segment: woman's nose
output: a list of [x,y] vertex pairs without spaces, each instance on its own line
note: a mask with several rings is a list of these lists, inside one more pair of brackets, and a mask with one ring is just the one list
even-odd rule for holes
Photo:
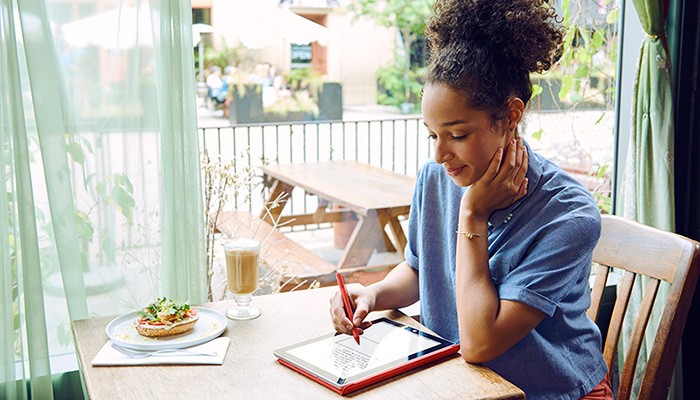
[[447,161],[452,158],[452,155],[443,141],[439,139],[435,139],[434,146],[434,159],[436,163],[441,164]]

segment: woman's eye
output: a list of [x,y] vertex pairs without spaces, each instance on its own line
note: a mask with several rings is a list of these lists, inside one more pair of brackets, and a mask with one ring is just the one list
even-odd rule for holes
[[[469,134],[464,134],[462,135],[454,135],[450,136],[450,139],[453,140],[457,141],[464,140],[468,135]],[[437,135],[433,134],[429,134],[427,137],[428,140],[437,140]]]

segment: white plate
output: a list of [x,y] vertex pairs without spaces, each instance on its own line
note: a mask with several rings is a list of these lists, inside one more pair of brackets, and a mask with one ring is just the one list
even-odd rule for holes
[[221,335],[228,325],[228,320],[225,315],[213,309],[198,307],[192,307],[198,309],[199,320],[192,330],[177,335],[162,337],[146,337],[137,332],[134,325],[139,316],[138,311],[134,311],[120,316],[111,321],[106,328],[106,333],[112,342],[120,346],[138,350],[155,350],[191,347],[209,341]]

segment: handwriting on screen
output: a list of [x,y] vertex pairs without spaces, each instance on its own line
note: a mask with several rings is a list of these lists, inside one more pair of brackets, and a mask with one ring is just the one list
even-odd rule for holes
[[364,369],[368,366],[371,354],[364,354],[363,352],[354,350],[343,345],[339,345],[332,348],[331,353],[334,368],[338,370],[347,370],[359,368],[360,369]]
[[407,354],[411,354],[428,349],[440,343],[431,339],[411,333],[402,328],[398,328],[387,323],[378,323],[365,330],[359,345],[354,340],[352,336],[346,335],[339,335],[290,350],[290,354],[314,365],[340,378],[346,378],[394,361],[405,360]]

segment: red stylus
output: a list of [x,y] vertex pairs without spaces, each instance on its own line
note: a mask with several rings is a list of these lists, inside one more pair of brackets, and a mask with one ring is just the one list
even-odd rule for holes
[[[350,300],[342,275],[337,271],[336,277],[341,295],[343,300],[347,316],[353,322],[353,309],[351,305]],[[354,321],[352,331],[353,336],[358,345],[360,344],[359,334],[356,326],[354,326]]]

